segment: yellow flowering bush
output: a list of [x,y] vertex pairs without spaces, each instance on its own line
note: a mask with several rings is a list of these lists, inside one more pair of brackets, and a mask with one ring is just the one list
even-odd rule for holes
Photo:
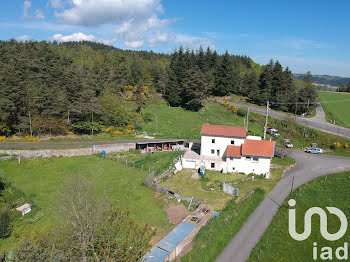
[[332,144],[332,148],[337,149],[338,149],[342,146],[341,145],[339,142],[335,142]]
[[24,139],[27,141],[32,142],[37,141],[37,139],[36,138],[32,136],[27,135],[23,137],[25,138]]
[[225,102],[223,102],[220,104],[228,108],[235,114],[239,113],[238,112],[238,110],[236,106],[232,105],[231,105],[227,102],[223,101]]
[[0,136],[0,142],[2,142],[6,141],[6,137],[4,136]]
[[347,142],[346,144],[345,142],[344,147],[345,148],[347,149],[349,147]]

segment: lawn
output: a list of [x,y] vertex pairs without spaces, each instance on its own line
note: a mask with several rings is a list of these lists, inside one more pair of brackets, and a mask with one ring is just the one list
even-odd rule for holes
[[320,91],[318,93],[320,101],[325,112],[327,121],[333,123],[334,119],[336,125],[344,126],[345,127],[350,128],[350,94],[346,93],[324,92]]
[[205,200],[209,204],[213,206],[215,210],[222,210],[233,197],[228,194],[223,192],[221,186],[222,182],[232,183],[237,182],[239,183],[233,186],[239,189],[239,198],[243,198],[247,193],[258,188],[262,189],[268,193],[280,179],[283,173],[283,169],[271,169],[271,179],[264,179],[256,175],[254,180],[242,181],[247,178],[247,176],[239,173],[235,174],[231,173],[225,174],[219,173],[221,172],[206,170],[205,180],[198,175],[197,170],[191,169],[185,169],[177,174],[172,176],[160,184],[161,186],[165,186],[181,194],[186,197],[194,197]]
[[[143,110],[143,112],[149,112],[152,116],[152,120],[143,127],[143,131],[145,131],[150,135],[154,135],[158,138],[187,139],[200,139],[200,132],[202,124],[209,123],[207,124],[244,126],[244,118],[232,113],[228,109],[217,103],[209,100],[204,102],[204,107],[198,112],[191,112],[179,107],[178,108],[168,107],[166,101],[158,99],[147,105]],[[262,135],[263,131],[262,127],[257,123],[250,123],[249,128],[249,134],[258,134]]]
[[134,151],[122,152],[114,154],[107,155],[107,158],[116,160],[117,161],[139,169],[144,170],[148,172],[154,171],[156,176],[165,172],[169,167],[169,166],[173,165],[176,159],[180,156],[184,154],[184,151],[157,152],[155,152],[152,154],[141,154],[139,149]]
[[[253,251],[248,261],[270,262],[271,261],[314,261],[312,256],[313,248],[313,243],[317,241],[318,251],[319,255],[321,248],[327,246],[333,248],[333,260],[338,261],[334,256],[335,249],[340,246],[344,246],[344,242],[348,242],[350,238],[350,230],[339,240],[335,241],[326,241],[320,233],[320,225],[318,216],[312,219],[312,232],[309,238],[303,241],[296,241],[289,235],[288,224],[288,200],[292,198],[296,200],[296,218],[297,232],[301,234],[304,230],[304,216],[306,211],[312,207],[320,207],[324,209],[327,207],[336,207],[343,211],[349,220],[350,214],[350,201],[349,197],[350,179],[350,172],[344,172],[325,176],[309,182],[298,189],[287,199],[276,215],[265,233]],[[339,230],[340,223],[338,218],[333,215],[328,215],[328,232],[334,233]]]
[[[0,173],[10,181],[14,186],[23,191],[26,196],[34,201],[44,215],[33,223],[23,223],[14,229],[14,235],[20,234],[20,230],[34,226],[42,226],[52,223],[57,217],[56,206],[59,205],[58,193],[63,186],[65,179],[75,174],[80,174],[90,180],[95,184],[97,193],[107,198],[117,206],[125,210],[129,210],[132,218],[137,222],[141,224],[147,223],[157,228],[157,235],[162,235],[170,230],[173,225],[167,221],[167,216],[164,209],[172,200],[151,190],[143,185],[143,182],[148,173],[139,169],[130,167],[112,159],[104,159],[94,155],[92,156],[87,156],[64,158],[54,158],[29,160],[23,159],[20,165],[16,160],[4,161],[0,162]],[[9,238],[4,242],[13,242],[15,236]],[[161,157],[162,152],[158,154],[157,158]],[[157,162],[153,166],[157,168]]]

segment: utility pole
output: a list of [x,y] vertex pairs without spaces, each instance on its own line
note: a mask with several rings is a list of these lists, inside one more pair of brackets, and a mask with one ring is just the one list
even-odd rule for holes
[[309,114],[309,102],[310,102],[308,98],[307,109],[307,114]]
[[264,141],[266,138],[267,127],[268,117],[269,105],[269,101],[267,101],[266,116],[265,124],[264,131]]
[[249,116],[249,106],[248,109],[246,119],[247,119],[246,122],[246,126],[248,132],[248,130]]

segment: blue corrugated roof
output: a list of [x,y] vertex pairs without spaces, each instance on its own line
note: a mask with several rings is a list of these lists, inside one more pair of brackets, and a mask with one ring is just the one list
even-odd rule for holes
[[174,229],[164,238],[145,256],[142,261],[147,262],[163,262],[170,253],[173,252],[178,245],[194,230],[196,226],[187,222],[182,222]]

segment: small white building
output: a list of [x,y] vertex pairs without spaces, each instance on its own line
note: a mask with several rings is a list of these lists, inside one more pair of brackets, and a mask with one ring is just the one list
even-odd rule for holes
[[31,211],[31,204],[26,203],[26,204],[23,205],[15,209],[18,211],[23,215],[21,216],[23,216]]
[[254,173],[268,176],[270,169],[271,160],[274,155],[275,142],[271,141],[263,140],[259,137],[250,137],[247,140],[247,129],[244,127],[209,125],[202,125],[201,136],[201,146],[200,155],[190,150],[185,153],[182,160],[182,164],[184,168],[196,168],[204,167],[207,169],[226,172],[241,172],[247,174]]

